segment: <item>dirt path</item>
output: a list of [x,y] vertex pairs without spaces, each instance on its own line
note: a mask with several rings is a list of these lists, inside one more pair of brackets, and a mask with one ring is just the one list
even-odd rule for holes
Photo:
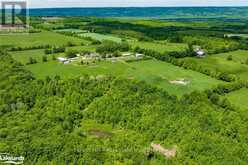
[[176,152],[177,152],[176,146],[175,146],[171,149],[167,149],[163,148],[160,144],[156,144],[152,143],[151,146],[155,151],[159,152],[165,156],[165,157],[170,158],[175,157],[176,156]]

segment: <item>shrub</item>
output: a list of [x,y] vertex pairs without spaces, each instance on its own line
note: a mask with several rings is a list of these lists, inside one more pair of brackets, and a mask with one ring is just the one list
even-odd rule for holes
[[47,62],[48,61],[46,56],[42,56],[42,62]]
[[228,61],[232,61],[233,59],[232,55],[229,55],[227,58]]
[[28,63],[27,61],[27,65],[33,64],[37,63],[37,60],[31,57],[30,56]]
[[66,53],[66,57],[69,58],[73,58],[77,56],[78,51],[74,50],[68,50]]

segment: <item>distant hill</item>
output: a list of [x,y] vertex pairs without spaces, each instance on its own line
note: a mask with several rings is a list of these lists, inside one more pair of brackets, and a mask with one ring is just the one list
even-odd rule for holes
[[169,18],[248,18],[248,7],[146,7],[140,8],[135,7],[131,8],[56,8],[30,9],[30,16],[87,16],[108,17],[146,17]]

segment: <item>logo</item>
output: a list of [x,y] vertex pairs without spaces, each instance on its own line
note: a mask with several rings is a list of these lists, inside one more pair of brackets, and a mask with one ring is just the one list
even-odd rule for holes
[[1,4],[1,15],[0,13],[1,19],[0,26],[0,30],[16,30],[25,29],[29,27],[29,15],[27,3],[26,1],[2,1],[0,0]]
[[18,165],[23,164],[24,160],[24,157],[22,156],[16,157],[11,155],[7,153],[0,153],[0,164],[13,164]]

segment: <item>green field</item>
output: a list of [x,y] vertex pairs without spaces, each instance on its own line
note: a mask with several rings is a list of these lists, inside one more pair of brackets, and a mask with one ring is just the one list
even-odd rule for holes
[[248,51],[244,50],[240,50],[236,51],[225,53],[214,55],[215,58],[225,60],[231,55],[233,60],[231,61],[239,63],[243,64],[244,63],[245,63],[248,58]]
[[80,36],[84,37],[88,37],[92,38],[96,40],[102,41],[104,40],[108,40],[116,42],[121,42],[122,40],[121,38],[109,35],[105,35],[96,33],[83,33],[81,34],[77,34]]
[[[225,72],[227,73],[236,75],[243,80],[247,80],[248,78],[248,65],[244,64],[242,64],[248,57],[248,51],[233,51],[235,52],[224,53],[222,54],[210,55],[205,58],[191,58],[193,57],[182,59],[183,60],[210,70],[215,71]],[[232,61],[227,60],[228,55],[232,55],[233,59]]]
[[60,30],[55,30],[55,32],[65,32],[78,33],[86,33],[87,31],[86,30],[76,29],[58,29]]
[[234,105],[244,109],[248,109],[248,90],[247,88],[243,88],[243,89],[238,90],[230,93],[226,95],[226,96],[230,102]]
[[[32,50],[18,51],[10,52],[10,53],[14,59],[22,63],[22,64],[26,64],[29,60],[30,56],[31,57],[39,62],[41,62],[43,56],[47,56],[48,57],[48,61],[51,61],[52,59],[52,55],[47,55],[44,53],[44,49],[35,49],[37,50]],[[91,45],[87,46],[83,46],[67,47],[66,50],[76,50],[80,52],[81,51],[90,51],[94,52],[96,48],[96,46],[94,45]],[[64,57],[65,55],[65,53],[57,53],[53,55],[56,57]]]
[[42,45],[46,45],[46,44],[59,46],[64,45],[66,45],[69,41],[78,45],[83,42],[87,43],[87,41],[78,38],[67,36],[53,32],[45,31],[43,31],[39,33],[21,34],[9,35],[2,35],[0,38],[0,46],[4,46],[21,47],[29,47]]
[[[35,59],[38,62],[42,62],[42,57],[45,56],[44,49],[37,49],[39,50],[34,50],[20,51],[12,52],[10,53],[14,59],[22,63],[23,64],[27,64],[25,63],[29,62],[30,57],[31,58]],[[46,55],[46,56],[50,62],[51,59],[52,61],[52,55]],[[58,53],[60,54],[55,54],[56,57],[60,56],[64,56],[64,54],[62,53]]]
[[149,42],[133,41],[129,41],[129,44],[134,48],[138,46],[139,47],[145,49],[149,49],[160,52],[161,53],[175,51],[182,51],[186,49],[187,47],[187,45],[186,44],[176,43],[167,43],[169,42],[161,43]]
[[[135,79],[140,81],[144,81],[150,84],[164,89],[170,93],[180,96],[187,93],[197,90],[201,91],[212,87],[222,82],[209,77],[197,72],[180,68],[167,63],[154,60],[145,60],[147,61],[130,62],[132,63],[118,62],[113,63],[111,62],[99,62],[95,64],[88,66],[71,65],[66,65],[60,64],[56,62],[40,63],[32,65],[28,65],[27,68],[34,73],[35,76],[39,78],[43,78],[47,76],[52,76],[59,75],[63,77],[75,77],[87,74],[96,76],[99,75],[113,75],[118,77],[122,77],[130,79]],[[185,85],[171,84],[169,81],[177,80],[182,79],[188,80],[189,84]]]

